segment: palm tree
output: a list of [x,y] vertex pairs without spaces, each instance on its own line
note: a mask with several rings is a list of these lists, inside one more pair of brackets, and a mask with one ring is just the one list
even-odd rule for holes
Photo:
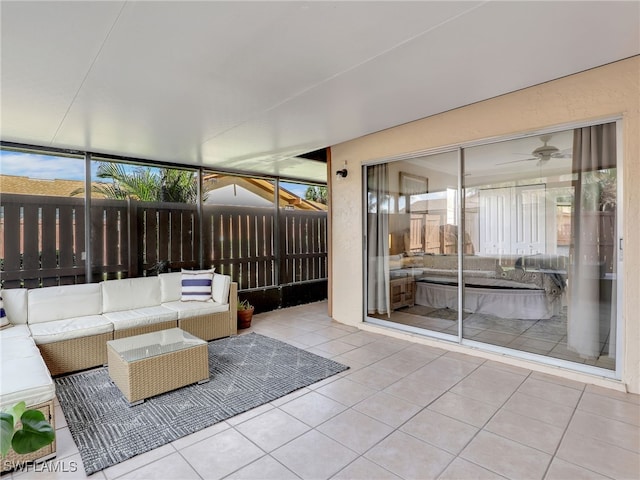
[[309,186],[305,192],[305,199],[314,201],[323,204],[327,204],[327,187],[321,186]]
[[[136,167],[131,169],[122,164],[109,162],[100,162],[97,169],[96,176],[102,179],[111,179],[111,182],[93,183],[92,191],[107,198],[116,199],[130,199],[149,202],[164,202],[197,203],[197,191],[196,172],[165,168]],[[83,192],[83,188],[75,190],[71,195],[76,195]]]

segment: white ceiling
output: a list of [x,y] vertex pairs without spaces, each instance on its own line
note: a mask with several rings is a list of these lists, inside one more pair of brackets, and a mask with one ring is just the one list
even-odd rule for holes
[[75,149],[185,164],[277,175],[314,181],[326,181],[326,167],[323,163],[296,159],[297,155],[505,93],[640,54],[640,1],[460,2],[400,1],[378,2],[206,2],[116,2],[0,2],[1,11],[1,141]]

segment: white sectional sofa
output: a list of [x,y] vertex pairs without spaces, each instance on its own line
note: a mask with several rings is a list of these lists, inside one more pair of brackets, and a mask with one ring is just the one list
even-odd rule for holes
[[[11,327],[0,330],[0,345],[2,374],[0,384],[0,408],[6,408],[25,400],[27,407],[40,409],[55,427],[54,410],[55,386],[51,376],[107,364],[106,342],[113,339],[178,327],[207,341],[237,334],[237,284],[228,276],[213,273],[211,299],[204,301],[182,301],[181,273],[177,272],[151,277],[104,281],[100,283],[50,287],[35,289],[9,289],[0,291]],[[43,460],[55,455],[55,443],[29,455],[16,455],[4,460],[2,471],[10,469],[11,461]]]
[[163,273],[156,277],[131,278],[120,280],[109,280],[99,283],[30,289],[18,288],[1,291],[9,321],[15,325],[26,325],[51,374],[57,375],[106,364],[107,360],[106,341],[171,328],[177,326],[205,340],[210,340],[236,334],[237,284],[227,275],[213,274],[212,298],[207,301],[187,302],[181,300],[181,272]]
[[51,374],[56,375],[107,364],[105,341],[179,326],[184,330],[208,341],[237,333],[236,313],[237,297],[237,286],[227,275],[213,274],[212,297],[209,301],[181,302],[181,272],[175,272],[149,277],[104,281],[100,283],[50,287],[34,289],[10,289],[1,291],[9,321],[13,324],[26,325]]

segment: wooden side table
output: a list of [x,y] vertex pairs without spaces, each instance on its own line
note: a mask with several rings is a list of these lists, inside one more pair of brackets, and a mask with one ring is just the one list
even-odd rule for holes
[[390,305],[392,311],[402,307],[409,306],[414,306],[415,302],[415,279],[409,275],[405,277],[395,278],[390,280],[389,286],[390,290]]

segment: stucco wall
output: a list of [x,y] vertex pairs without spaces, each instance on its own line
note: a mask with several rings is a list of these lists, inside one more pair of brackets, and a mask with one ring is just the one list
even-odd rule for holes
[[[363,313],[362,228],[362,185],[361,164],[368,161],[455,144],[530,131],[558,125],[622,116],[624,157],[622,161],[624,241],[624,299],[622,309],[625,337],[622,381],[627,390],[640,394],[640,256],[640,189],[640,56],[629,59],[403,125],[331,147],[333,166],[348,162],[349,176],[332,181],[331,199],[332,207],[332,316],[339,322],[362,326]],[[577,375],[566,374],[573,379]]]

